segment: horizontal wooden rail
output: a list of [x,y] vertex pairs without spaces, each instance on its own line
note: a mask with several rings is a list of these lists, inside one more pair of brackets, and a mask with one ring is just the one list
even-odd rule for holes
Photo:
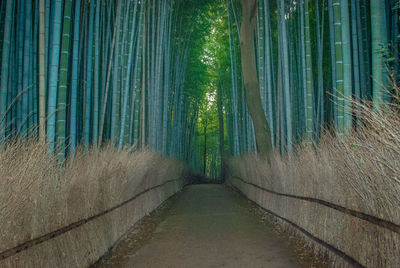
[[142,195],[157,188],[159,188],[169,183],[179,181],[183,179],[171,179],[173,180],[168,180],[162,183],[147,189],[126,200],[121,203],[90,217],[86,218],[70,224],[54,231],[22,243],[12,248],[6,250],[0,253],[0,260],[2,260],[17,254],[18,253],[25,250],[49,240],[59,236],[67,232],[77,228],[81,226],[115,210],[133,201]]
[[248,185],[250,185],[261,190],[275,195],[280,196],[301,200],[319,204],[339,211],[348,215],[350,215],[378,226],[400,234],[400,225],[365,213],[346,208],[342,206],[323,200],[315,198],[301,196],[289,194],[282,193],[274,191],[244,180],[238,177],[232,177],[232,178],[240,181]]
[[[326,248],[330,251],[337,255],[350,264],[354,267],[360,268],[364,268],[365,267],[356,260],[339,249],[328,243],[313,235],[309,232],[295,223],[279,215],[272,211],[261,206],[255,202],[251,200],[250,201],[259,208],[267,213],[272,215],[282,220],[298,230],[306,236],[315,242]],[[237,189],[242,195],[244,195],[238,188],[233,185],[233,187]]]

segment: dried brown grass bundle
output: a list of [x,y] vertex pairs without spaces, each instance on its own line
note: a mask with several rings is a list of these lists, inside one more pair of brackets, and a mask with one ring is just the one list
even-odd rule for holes
[[[12,141],[0,148],[0,224],[1,228],[0,243],[0,252],[59,229],[107,210],[131,198],[140,192],[169,180],[183,178],[186,166],[178,160],[165,159],[159,155],[148,151],[134,152],[129,149],[121,151],[110,145],[86,151],[80,148],[73,159],[60,164],[56,157],[48,154],[47,145],[28,139]],[[68,266],[85,266],[98,258],[125,232],[146,213],[156,207],[163,201],[182,187],[183,180],[154,190],[135,201],[89,224],[51,241],[44,243],[13,257],[0,262],[0,266],[39,266],[59,267],[60,264]]]
[[[277,192],[320,199],[400,225],[400,104],[399,94],[393,94],[393,103],[384,105],[378,109],[371,108],[371,104],[364,102],[354,102],[353,107],[358,110],[359,116],[357,131],[341,135],[324,134],[317,145],[298,145],[290,155],[273,154],[270,159],[270,163],[263,161],[252,155],[230,160],[229,167],[231,182],[250,198],[262,206],[294,222],[316,236],[345,252],[367,267],[398,267],[400,263],[400,235],[396,233],[326,207],[266,193],[250,185],[243,184],[232,178],[238,176],[252,183]],[[332,254],[331,260],[335,261],[339,259]],[[327,252],[316,246],[317,251]],[[336,266],[347,265],[342,263],[336,263]],[[396,86],[394,92],[399,92]]]

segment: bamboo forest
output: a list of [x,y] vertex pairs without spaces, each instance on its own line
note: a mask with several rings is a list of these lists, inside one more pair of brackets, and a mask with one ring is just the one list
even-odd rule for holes
[[0,0],[0,226],[0,267],[344,267],[400,267],[400,27],[400,3],[396,0]]

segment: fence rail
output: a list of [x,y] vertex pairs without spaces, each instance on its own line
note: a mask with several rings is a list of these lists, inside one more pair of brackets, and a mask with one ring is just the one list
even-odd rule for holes
[[319,204],[339,211],[345,214],[350,215],[370,223],[400,234],[400,225],[378,217],[361,212],[350,209],[321,199],[314,198],[295,195],[282,193],[274,191],[244,180],[238,177],[232,177],[235,179],[259,189],[272,194],[279,196],[287,197]]
[[[400,225],[365,213],[346,208],[342,206],[323,200],[315,198],[301,196],[283,193],[278,192],[270,189],[265,188],[256,184],[246,181],[239,177],[233,176],[229,176],[233,179],[256,188],[263,191],[277,196],[295,199],[314,203],[337,210],[347,215],[349,215],[368,222],[372,224],[386,229],[392,231],[396,233],[400,233]],[[274,216],[287,223],[296,229],[315,242],[326,248],[329,251],[335,254],[351,265],[355,267],[365,267],[355,259],[349,255],[339,249],[315,236],[294,222],[286,218],[281,216],[274,212],[257,204],[255,201],[251,200],[255,205],[264,211]],[[237,189],[240,193],[244,195],[244,194],[238,187],[231,183],[233,187]]]
[[12,248],[7,249],[0,253],[0,261],[15,255],[20,252],[47,241],[59,236],[67,232],[77,228],[100,217],[105,215],[133,201],[142,195],[155,189],[162,187],[167,184],[174,182],[183,180],[183,178],[177,179],[168,180],[162,183],[152,187],[146,189],[138,193],[132,197],[114,206],[99,213],[84,219],[75,222],[63,227],[51,232],[30,240],[24,242]]

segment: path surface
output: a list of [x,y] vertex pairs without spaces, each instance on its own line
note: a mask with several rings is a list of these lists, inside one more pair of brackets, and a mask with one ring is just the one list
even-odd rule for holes
[[272,267],[280,267],[284,268],[301,267],[298,263],[295,255],[291,249],[265,225],[257,221],[248,210],[249,205],[245,199],[222,185],[193,185],[186,188],[171,208],[167,217],[156,229],[150,240],[136,252],[131,254],[126,261],[125,267]]

